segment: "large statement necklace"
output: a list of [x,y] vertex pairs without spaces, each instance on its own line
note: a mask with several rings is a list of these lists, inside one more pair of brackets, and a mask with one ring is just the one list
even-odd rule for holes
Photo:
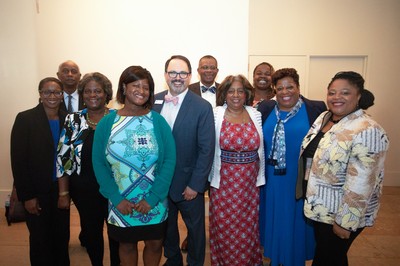
[[[98,123],[99,122],[94,122],[90,119],[89,114],[89,112],[87,112],[87,120],[88,124],[92,127],[96,127]],[[103,117],[109,113],[109,110],[106,108],[105,108]]]

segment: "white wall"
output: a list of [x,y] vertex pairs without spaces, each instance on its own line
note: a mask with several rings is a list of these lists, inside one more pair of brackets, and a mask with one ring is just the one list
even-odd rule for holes
[[80,65],[82,73],[97,71],[105,73],[116,86],[121,72],[129,65],[138,64],[148,68],[155,79],[157,92],[164,88],[163,70],[165,61],[173,54],[183,54],[191,60],[194,70],[193,81],[198,80],[195,71],[199,58],[206,53],[217,57],[220,69],[218,80],[222,81],[227,74],[248,73],[248,56],[263,55],[298,55],[308,57],[314,55],[368,55],[366,78],[366,85],[377,96],[376,105],[367,111],[385,127],[392,141],[386,165],[386,185],[400,185],[400,166],[395,159],[400,158],[400,142],[396,143],[400,130],[397,114],[397,102],[400,97],[396,79],[400,71],[399,45],[400,41],[400,0],[339,0],[335,1],[317,0],[283,0],[279,1],[265,0],[215,0],[192,1],[174,0],[170,1],[156,0],[141,1],[135,0],[73,0],[67,1],[45,0],[0,0],[0,89],[2,93],[0,100],[1,123],[0,136],[0,204],[2,204],[5,193],[10,190],[12,182],[9,155],[9,140],[11,127],[18,112],[32,107],[38,102],[37,83],[45,76],[54,76],[60,63],[70,58]]
[[[172,54],[181,54],[187,56],[192,63],[193,73],[192,82],[197,81],[197,65],[201,56],[210,54],[218,58],[220,71],[218,77],[219,82],[230,73],[247,73],[248,37],[248,1],[238,0],[213,0],[193,1],[175,0],[171,1],[155,0],[142,1],[136,0],[87,0],[83,1],[77,0],[62,1],[48,0],[0,0],[0,60],[1,64],[0,87],[3,93],[0,108],[1,113],[0,186],[0,204],[2,204],[5,193],[11,189],[12,177],[9,156],[9,141],[11,127],[18,112],[32,107],[38,102],[37,83],[46,76],[55,76],[60,63],[68,59],[76,61],[80,67],[82,73],[98,71],[109,77],[115,87],[123,70],[130,65],[141,65],[151,72],[155,81],[157,92],[164,89],[164,79],[163,75],[165,62]],[[39,5],[37,10],[36,1]]]
[[[226,0],[220,1],[206,0],[199,2],[180,0],[166,1],[160,0],[138,1],[127,0],[111,1],[87,0],[83,1],[77,0],[64,1],[40,0],[40,13],[36,15],[36,29],[38,37],[39,76],[54,75],[60,62],[69,59],[76,61],[81,68],[82,73],[97,71],[101,72],[108,76],[116,87],[120,75],[125,68],[131,65],[141,65],[149,69],[155,80],[157,91],[165,90],[163,73],[165,61],[173,54],[181,54],[187,56],[192,64],[194,81],[197,80],[197,67],[199,58],[206,54],[211,54],[218,58],[220,71],[218,79],[222,79],[229,73],[246,73],[248,45],[246,39],[248,35],[248,2],[239,0],[230,1]],[[236,41],[237,36],[243,36],[243,41]],[[228,8],[230,12],[222,12]],[[232,61],[232,53],[236,57]]]
[[[328,58],[365,57],[365,62],[361,68],[365,70],[366,87],[373,92],[376,98],[375,105],[366,111],[386,129],[391,142],[385,167],[385,185],[393,185],[400,186],[400,165],[397,160],[400,156],[400,143],[398,139],[400,128],[398,113],[400,94],[398,87],[398,78],[400,71],[400,58],[399,54],[400,34],[400,0],[338,0],[334,1],[318,0],[284,0],[280,1],[266,0],[249,0],[249,58],[266,55],[301,57],[306,58],[304,75],[299,78],[306,81],[315,78],[308,76],[315,72],[310,67],[315,57]],[[326,79],[320,88],[305,87],[300,89],[308,95],[323,95],[330,80],[336,72],[327,73],[331,68],[318,70]],[[351,69],[337,69],[341,70],[353,70]]]
[[34,2],[7,0],[0,0],[0,89],[1,93],[0,102],[0,148],[0,204],[3,204],[5,196],[3,192],[8,192],[12,186],[12,179],[9,155],[10,131],[17,112],[30,108],[38,102],[37,86],[38,82],[38,77],[36,43],[36,38],[34,22]]

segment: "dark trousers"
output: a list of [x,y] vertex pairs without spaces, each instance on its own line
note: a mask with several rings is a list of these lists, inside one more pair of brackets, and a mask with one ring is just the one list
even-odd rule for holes
[[[81,233],[84,237],[84,243],[93,266],[103,266],[104,248],[104,242],[103,233],[104,223],[108,213],[107,206],[108,202],[99,192],[97,183],[93,180],[89,180],[81,176],[72,175],[70,178],[70,191],[71,197],[79,212],[81,225]],[[118,250],[119,248],[119,243],[109,238],[109,241],[111,266],[120,265]]]
[[58,209],[58,183],[54,182],[51,191],[47,194],[38,196],[39,207],[41,208],[40,215],[33,215],[26,212],[26,223],[29,230],[30,258],[31,264],[33,266],[66,266],[70,264],[68,248],[70,233],[70,211]]
[[204,194],[199,194],[196,198],[190,201],[173,202],[169,197],[168,200],[168,208],[169,206],[167,225],[167,231],[164,243],[164,254],[167,259],[166,265],[177,266],[183,265],[183,260],[180,248],[180,241],[178,225],[178,213],[180,212],[188,231],[188,244],[187,263],[191,266],[203,266],[205,258],[205,246],[206,242],[205,227],[205,217]]
[[315,254],[312,265],[315,266],[347,266],[348,262],[347,253],[352,243],[357,236],[361,233],[364,228],[360,228],[355,232],[351,232],[349,239],[342,239],[337,236],[333,233],[333,225],[318,222],[314,222],[314,229],[316,241],[316,247]]

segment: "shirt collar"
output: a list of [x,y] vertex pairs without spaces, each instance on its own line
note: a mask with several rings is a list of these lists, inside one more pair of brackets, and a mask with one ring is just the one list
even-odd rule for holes
[[187,89],[178,95],[177,96],[173,96],[171,95],[169,89],[167,95],[171,96],[172,97],[178,97],[179,99],[178,105],[176,106],[180,106],[182,103],[188,91],[188,88],[185,88]]

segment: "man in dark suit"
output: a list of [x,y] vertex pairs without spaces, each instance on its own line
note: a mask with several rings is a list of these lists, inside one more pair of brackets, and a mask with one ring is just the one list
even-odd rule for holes
[[205,216],[204,193],[212,163],[215,146],[215,131],[210,129],[214,128],[214,121],[212,107],[207,101],[196,95],[187,88],[191,77],[191,66],[189,61],[185,56],[177,55],[167,60],[164,74],[169,90],[156,94],[155,99],[154,110],[161,113],[172,128],[172,132],[176,142],[177,162],[169,193],[168,202],[169,206],[167,231],[164,246],[164,254],[167,258],[165,265],[179,266],[183,265],[183,260],[179,245],[178,215],[179,211],[188,229],[188,248],[187,263],[191,266],[204,266],[206,241],[205,228]]
[[64,104],[61,104],[60,108],[65,111],[69,113],[76,112],[84,108],[83,101],[79,95],[77,91],[77,87],[81,77],[81,74],[78,65],[74,62],[68,59],[68,61],[61,63],[58,69],[57,76],[59,80],[63,83],[64,89]]
[[[216,106],[216,90],[219,85],[220,84],[215,81],[219,70],[218,65],[216,58],[211,55],[206,55],[200,58],[198,66],[197,71],[200,77],[200,81],[193,83],[189,85],[189,90],[190,90],[200,96],[211,104],[213,108]],[[187,236],[182,243],[181,248],[182,252],[187,252]],[[214,130],[214,128],[211,129]]]
[[200,81],[189,85],[189,89],[206,100],[209,101],[213,108],[216,106],[216,89],[219,85],[215,80],[219,70],[217,61],[212,55],[207,55],[202,57],[199,61],[199,65],[198,66],[197,71],[200,77]]

